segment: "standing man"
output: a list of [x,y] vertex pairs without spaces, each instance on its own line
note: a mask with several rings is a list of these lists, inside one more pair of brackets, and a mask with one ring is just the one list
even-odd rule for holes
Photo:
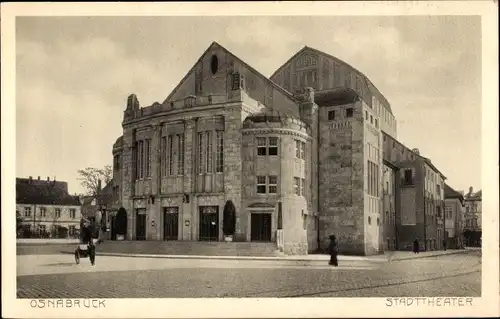
[[338,265],[338,258],[337,260],[338,252],[338,248],[335,236],[333,235],[331,235],[329,236],[330,240],[329,250],[330,258],[329,265],[331,265],[337,267]]

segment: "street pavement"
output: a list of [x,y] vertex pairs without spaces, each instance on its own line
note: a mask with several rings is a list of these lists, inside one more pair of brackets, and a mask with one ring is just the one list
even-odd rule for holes
[[481,294],[481,251],[470,251],[466,253],[384,262],[363,259],[341,260],[339,267],[329,267],[324,260],[288,260],[196,259],[154,258],[97,256],[96,265],[92,267],[88,259],[82,259],[79,265],[75,264],[73,256],[66,254],[36,255],[17,255],[17,297],[22,298],[151,298],[214,297],[391,297],[396,296],[419,297],[446,296],[453,297],[469,296],[478,298]]

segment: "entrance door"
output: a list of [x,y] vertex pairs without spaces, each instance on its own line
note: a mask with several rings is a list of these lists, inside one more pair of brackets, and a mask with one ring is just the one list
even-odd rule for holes
[[271,219],[272,214],[268,213],[251,213],[251,241],[264,241],[268,242],[271,241],[271,223],[272,217]]
[[115,226],[116,228],[116,216],[111,216],[110,226],[111,236],[111,240],[116,240],[116,231]]
[[199,218],[200,232],[199,241],[218,241],[219,233],[219,227],[218,223],[219,219],[219,215],[218,206],[201,206],[199,211],[200,215]]
[[164,210],[164,240],[178,240],[178,207],[165,207]]
[[146,210],[144,209],[137,209],[136,212],[136,240],[145,240],[146,238]]

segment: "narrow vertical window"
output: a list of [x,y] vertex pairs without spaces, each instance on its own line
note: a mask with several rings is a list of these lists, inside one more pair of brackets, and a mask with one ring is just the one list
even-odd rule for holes
[[330,110],[332,111],[328,111],[328,120],[330,121],[335,120],[335,110]]
[[271,194],[276,194],[277,192],[277,176],[273,175],[272,175],[268,177],[268,193]]
[[302,178],[301,180],[300,187],[300,192],[301,196],[306,196],[305,191],[305,179]]
[[204,156],[203,137],[203,133],[201,132],[199,133],[198,134],[198,159],[199,157],[198,166],[198,173],[201,174],[204,172]]
[[216,134],[217,143],[216,148],[217,148],[216,153],[217,151],[216,162],[216,172],[221,173],[219,172],[223,172],[223,131],[217,131]]
[[160,162],[161,168],[161,176],[166,176],[166,136],[162,136],[161,141],[161,163]]
[[173,135],[169,135],[168,138],[168,157],[169,161],[168,166],[168,173],[171,177],[173,175],[174,167],[174,163],[173,144]]
[[177,134],[178,142],[178,164],[177,171],[178,175],[184,175],[184,134],[179,134],[178,136]]
[[257,176],[257,194],[265,194],[266,192],[266,176]]
[[151,141],[152,140],[148,139],[146,141],[146,177],[150,177],[151,175]]
[[305,150],[306,144],[303,142],[301,142],[300,154],[300,158],[303,159],[305,159]]
[[278,155],[278,138],[276,137],[269,137],[269,154],[270,156],[274,156]]
[[349,118],[353,117],[353,108],[347,108],[346,111],[346,117]]
[[295,145],[296,143],[295,147],[296,149],[295,156],[296,158],[300,158],[301,148],[301,142],[297,140],[295,140]]
[[293,177],[294,181],[294,193],[299,196],[300,196],[300,178],[296,177]]
[[208,131],[206,133],[206,159],[207,163],[206,166],[206,170],[208,173],[212,173],[213,169],[213,164],[212,139],[212,132]]
[[141,141],[139,143],[139,149],[140,153],[139,154],[140,168],[140,172],[139,177],[142,179],[144,176],[144,143],[145,142]]

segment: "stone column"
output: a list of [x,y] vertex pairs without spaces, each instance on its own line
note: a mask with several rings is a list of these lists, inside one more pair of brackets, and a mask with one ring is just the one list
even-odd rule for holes
[[122,185],[121,190],[122,206],[127,212],[127,229],[126,240],[132,240],[134,233],[134,225],[135,217],[133,203],[133,198],[135,191],[135,182],[136,168],[133,159],[135,140],[135,129],[129,129],[124,131],[123,138],[123,147],[122,160],[123,164],[122,171]]
[[[161,174],[160,170],[161,142],[161,123],[153,125],[153,132],[151,142],[151,195],[154,196],[154,203],[150,202],[149,206],[150,206],[148,223],[147,228],[149,228],[148,239],[155,240],[161,240],[161,229],[162,225],[160,223],[161,200],[160,196],[161,190]],[[154,220],[154,226],[152,225]]]
[[[179,223],[182,223],[182,240],[196,240],[197,236],[195,223],[196,217],[196,210],[194,205],[195,199],[193,195],[194,191],[195,175],[196,171],[195,166],[196,145],[195,141],[196,135],[196,118],[188,119],[184,122],[185,127],[184,130],[185,143],[184,148],[184,172],[183,189],[185,194],[189,195],[189,203],[183,201],[182,208],[182,213],[180,217]],[[189,227],[184,223],[189,220]]]

